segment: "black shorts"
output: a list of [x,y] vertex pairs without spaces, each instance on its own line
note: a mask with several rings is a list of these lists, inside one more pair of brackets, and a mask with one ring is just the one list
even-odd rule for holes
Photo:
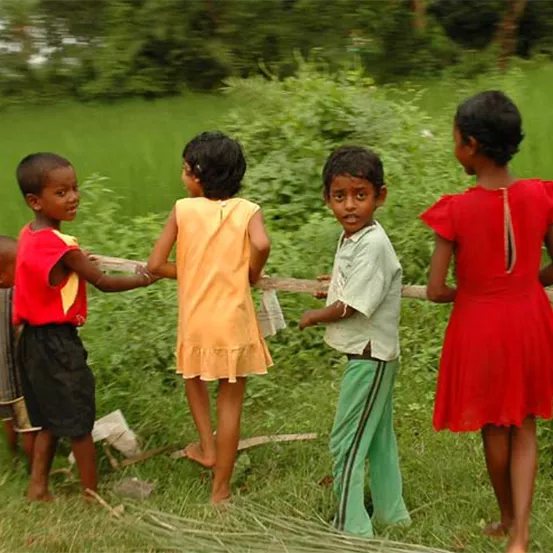
[[50,431],[57,437],[81,437],[91,432],[95,421],[95,383],[93,375],[87,363],[87,353],[74,325],[51,325],[35,326],[25,325],[19,340],[17,352],[24,395],[30,420],[33,426],[39,426]]

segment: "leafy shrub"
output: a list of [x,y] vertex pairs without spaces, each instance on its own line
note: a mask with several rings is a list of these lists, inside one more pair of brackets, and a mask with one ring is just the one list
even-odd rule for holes
[[[301,62],[298,74],[281,81],[256,78],[227,81],[227,92],[236,96],[245,107],[234,112],[228,117],[227,130],[241,141],[247,153],[249,166],[247,176],[250,195],[264,207],[265,215],[273,232],[279,230],[279,239],[289,245],[294,242],[299,255],[286,254],[287,264],[307,269],[312,278],[316,264],[306,262],[306,257],[317,259],[322,255],[312,243],[316,239],[312,232],[324,234],[332,222],[322,198],[321,172],[326,158],[332,150],[346,143],[355,143],[374,149],[382,158],[390,191],[387,204],[378,217],[386,227],[401,257],[408,281],[420,281],[428,265],[429,253],[428,236],[416,217],[440,194],[459,187],[461,175],[451,155],[451,124],[433,121],[416,106],[416,91],[408,91],[392,100],[388,91],[379,88],[358,70],[331,75],[311,63]],[[278,253],[271,260],[272,266],[278,258]],[[325,258],[331,260],[326,251]]]

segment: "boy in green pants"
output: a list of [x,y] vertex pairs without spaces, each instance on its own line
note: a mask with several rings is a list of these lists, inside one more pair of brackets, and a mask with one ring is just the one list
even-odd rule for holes
[[374,153],[361,147],[347,146],[335,151],[326,162],[323,172],[325,201],[343,227],[336,254],[325,308],[307,311],[301,318],[300,329],[320,324],[327,324],[325,340],[329,346],[345,354],[348,360],[343,377],[330,445],[333,462],[334,485],[339,503],[334,525],[340,530],[366,537],[373,537],[372,523],[364,504],[365,460],[369,459],[371,492],[374,509],[374,518],[386,523],[410,523],[410,518],[402,496],[402,485],[392,413],[392,390],[398,366],[399,348],[398,330],[402,284],[402,269],[391,243],[382,227],[373,218],[375,210],[384,204],[387,193],[384,183],[382,162]]

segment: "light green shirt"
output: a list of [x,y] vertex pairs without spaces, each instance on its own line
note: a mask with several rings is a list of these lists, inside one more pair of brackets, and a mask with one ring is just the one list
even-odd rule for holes
[[325,340],[330,347],[347,354],[361,354],[370,342],[372,356],[384,361],[391,361],[399,358],[399,325],[402,284],[402,269],[393,247],[383,228],[376,222],[346,239],[343,233],[338,244],[327,300],[327,306],[339,301],[357,311],[350,317],[327,325]]

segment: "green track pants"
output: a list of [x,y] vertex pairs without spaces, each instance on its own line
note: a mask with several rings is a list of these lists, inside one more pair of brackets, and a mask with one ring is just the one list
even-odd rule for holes
[[373,537],[371,520],[366,510],[364,499],[365,465],[367,457],[369,461],[371,495],[374,508],[374,518],[385,523],[410,523],[410,518],[402,496],[402,482],[399,464],[396,439],[393,427],[392,394],[398,363],[373,360],[353,360],[348,362],[343,376],[334,425],[330,440],[330,448],[334,463],[333,471],[335,491],[339,501],[338,511],[335,518],[335,525],[339,530],[366,537]]

